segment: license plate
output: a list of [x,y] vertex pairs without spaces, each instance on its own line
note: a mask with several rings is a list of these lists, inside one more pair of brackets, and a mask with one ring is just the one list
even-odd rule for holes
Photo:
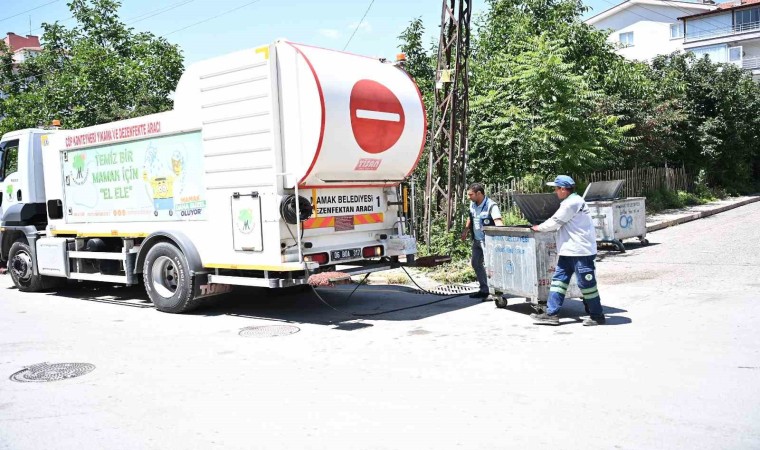
[[331,251],[331,260],[334,261],[349,259],[361,258],[362,257],[360,248],[353,248],[351,249],[335,250]]

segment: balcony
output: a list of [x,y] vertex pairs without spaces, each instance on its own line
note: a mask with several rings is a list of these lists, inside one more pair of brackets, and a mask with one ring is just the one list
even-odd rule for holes
[[751,70],[760,69],[760,57],[755,57],[751,58],[744,58],[741,65],[742,69],[747,70]]
[[684,42],[686,43],[699,40],[710,39],[725,37],[751,32],[760,32],[760,21],[755,22],[743,23],[742,24],[721,28],[715,28],[707,30],[702,30],[688,31],[685,37]]

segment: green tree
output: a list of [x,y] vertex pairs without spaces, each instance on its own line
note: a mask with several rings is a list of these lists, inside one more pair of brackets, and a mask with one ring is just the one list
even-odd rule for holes
[[0,48],[0,90],[6,94],[0,100],[0,132],[46,124],[55,119],[60,119],[64,128],[75,128],[164,111],[173,107],[170,97],[183,70],[182,56],[178,47],[148,32],[136,32],[124,24],[118,17],[119,0],[72,0],[68,5],[77,23],[69,29],[58,23],[43,23],[42,50],[36,57],[27,59],[12,71],[8,63],[10,56],[5,48]]
[[479,179],[494,181],[530,173],[574,172],[604,167],[634,141],[630,135],[633,126],[622,121],[623,117],[607,106],[606,96],[598,81],[606,70],[599,64],[613,57],[612,48],[605,42],[605,34],[592,29],[578,20],[585,9],[577,0],[489,0],[489,12],[479,19],[472,62],[470,171]]
[[669,162],[684,165],[690,173],[696,174],[702,171],[708,184],[727,189],[732,192],[745,192],[751,190],[759,175],[760,156],[760,118],[757,113],[760,102],[760,86],[746,73],[734,65],[712,63],[707,56],[699,59],[690,53],[658,57],[652,62],[653,76],[658,86],[665,87],[679,83],[683,87],[680,91],[668,94],[667,89],[663,89],[682,110],[684,116],[675,129],[680,143],[668,157]]
[[426,105],[428,108],[432,105],[432,101],[434,78],[436,63],[433,53],[425,50],[422,41],[425,30],[421,18],[414,18],[407,27],[398,37],[400,41],[399,49],[406,55],[406,62],[404,68],[412,77],[419,87]]

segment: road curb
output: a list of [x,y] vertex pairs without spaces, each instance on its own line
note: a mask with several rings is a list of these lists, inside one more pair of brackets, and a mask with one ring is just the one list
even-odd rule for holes
[[646,228],[648,233],[695,220],[703,218],[756,202],[760,201],[760,196],[757,196],[743,200],[739,202],[704,211],[687,214],[673,219],[650,225]]

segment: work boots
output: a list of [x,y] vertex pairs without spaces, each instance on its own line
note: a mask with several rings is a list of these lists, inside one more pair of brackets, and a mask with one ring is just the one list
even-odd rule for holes
[[549,315],[545,313],[534,313],[529,316],[533,319],[533,324],[546,325],[550,325],[555,326],[559,325],[559,319],[557,315]]

